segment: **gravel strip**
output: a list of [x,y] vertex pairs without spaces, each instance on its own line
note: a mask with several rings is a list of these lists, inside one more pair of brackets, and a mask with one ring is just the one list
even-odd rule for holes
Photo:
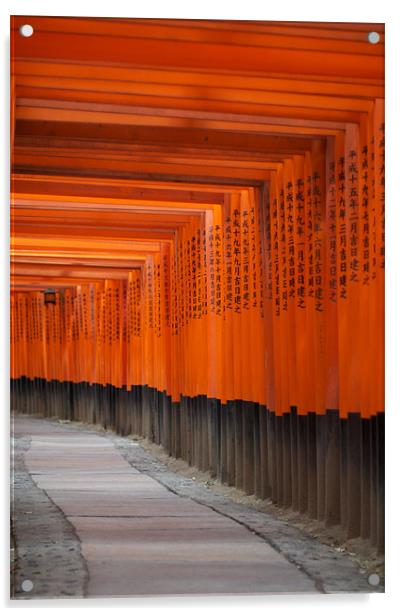
[[25,466],[24,457],[30,446],[30,436],[15,435],[12,439],[13,447],[11,461],[12,478],[11,511],[11,525],[14,544],[11,573],[10,597],[18,600],[84,597],[87,580],[87,569],[80,550],[80,543],[73,526],[68,522],[62,512],[34,482]]

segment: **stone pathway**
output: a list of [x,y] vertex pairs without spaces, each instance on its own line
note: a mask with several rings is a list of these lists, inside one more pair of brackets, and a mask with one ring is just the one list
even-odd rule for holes
[[[12,480],[11,507],[12,527],[15,550],[11,573],[11,597],[19,599],[83,597],[88,576],[86,564],[81,554],[81,544],[73,526],[67,520],[62,512],[43,490],[39,488],[26,468],[25,456],[31,446],[31,437],[26,430],[36,431],[40,424],[32,422],[16,426],[17,432],[12,440],[11,456]],[[50,425],[42,426],[48,434],[56,430]]]
[[[373,592],[366,580],[349,559],[312,540],[312,547],[301,533],[263,513],[254,511],[208,491],[171,472],[136,443],[128,439],[69,424],[17,415],[13,422],[13,432],[17,447],[14,462],[25,467],[21,475],[15,474],[14,518],[17,552],[17,564],[14,594],[16,598],[38,598],[60,596],[85,596],[89,597],[163,595],[348,592],[352,591]],[[24,592],[21,585],[27,580],[33,583],[32,589]],[[278,541],[282,525],[282,547]],[[25,495],[31,492],[30,503]]]

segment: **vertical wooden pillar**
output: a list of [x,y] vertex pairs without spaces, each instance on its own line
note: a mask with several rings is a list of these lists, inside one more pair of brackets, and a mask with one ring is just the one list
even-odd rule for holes
[[298,508],[301,513],[305,513],[308,508],[308,479],[307,475],[308,471],[307,456],[307,416],[298,414],[297,417],[297,442],[298,464]]
[[325,487],[326,477],[326,466],[325,462],[327,449],[327,416],[316,414],[316,460],[317,468],[316,466],[317,489],[317,518],[320,520],[324,520],[326,511],[326,491]]
[[370,485],[371,463],[370,455],[371,451],[370,446],[370,434],[371,424],[370,419],[363,419],[361,421],[361,462],[362,466],[361,481],[361,538],[368,538],[370,534]]
[[243,419],[242,415],[243,411],[242,406],[242,402],[238,400],[234,400],[234,413],[235,447],[235,487],[238,489],[244,489],[244,472],[243,474],[244,467],[243,456],[244,450],[243,423]]
[[277,502],[280,506],[284,504],[284,485],[283,462],[283,415],[275,415],[275,426],[276,448],[277,463],[276,464],[276,474],[277,496]]
[[307,467],[308,489],[308,515],[313,518],[317,518],[317,467],[316,444],[316,413],[308,413],[307,418]]
[[271,487],[271,497],[273,502],[277,502],[277,473],[276,440],[276,435],[275,416],[273,412],[269,411],[267,416],[268,438],[268,467],[269,483]]
[[291,407],[290,416],[290,431],[291,453],[291,479],[292,477],[291,488],[292,492],[291,497],[291,507],[295,510],[299,510],[299,488],[298,465],[298,449],[297,426],[298,426],[297,419],[297,411],[296,407]]
[[260,417],[262,413],[262,410],[259,404],[253,404],[253,409],[254,421],[253,425],[254,431],[253,444],[254,442],[254,491],[255,495],[259,498],[263,498],[262,493],[262,472],[261,449],[261,421]]
[[247,494],[253,494],[255,489],[254,467],[255,463],[254,456],[254,424],[255,420],[254,413],[254,407],[253,403],[247,402],[242,402],[242,409],[241,413],[242,425],[242,438],[243,444],[242,451],[243,461],[242,459],[243,489]]
[[378,470],[377,493],[378,497],[377,516],[377,549],[379,554],[384,553],[385,541],[385,489],[385,453],[384,449],[385,439],[385,420],[384,413],[382,412],[377,414],[377,466]]
[[226,467],[226,481],[228,485],[236,485],[236,438],[235,423],[236,419],[235,414],[235,401],[228,401],[226,406],[227,412],[227,417],[226,421],[227,427],[227,438],[226,442],[227,444]]
[[292,503],[292,488],[291,443],[291,417],[290,413],[284,413],[281,419],[282,427],[282,445],[283,451],[282,455],[283,461],[283,503],[285,507],[290,507]]
[[340,421],[338,411],[334,410],[328,410],[326,414],[327,428],[327,450],[325,464],[325,471],[326,475],[325,486],[325,520],[327,526],[339,524],[341,519],[341,493],[340,488],[341,440]]
[[259,420],[260,442],[260,463],[261,491],[260,495],[262,499],[270,498],[271,493],[271,488],[269,480],[269,463],[268,440],[268,410],[263,406],[259,406]]
[[220,405],[220,436],[221,440],[220,451],[220,473],[219,478],[222,483],[227,483],[228,471],[227,473],[228,455],[228,435],[229,431],[228,426],[228,404]]
[[347,501],[348,505],[347,526],[347,536],[351,538],[359,536],[361,528],[361,422],[359,414],[355,413],[349,413],[347,421]]

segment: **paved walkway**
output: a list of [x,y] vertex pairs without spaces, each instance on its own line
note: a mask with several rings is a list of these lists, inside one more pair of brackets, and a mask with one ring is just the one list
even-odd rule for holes
[[[95,597],[118,596],[255,593],[314,593],[322,591],[322,587],[307,570],[289,561],[258,532],[196,499],[174,492],[149,474],[135,468],[109,438],[91,431],[40,419],[17,416],[13,423],[17,488],[14,494],[15,531],[18,555],[14,593],[17,598],[38,598],[63,595]],[[138,444],[124,439],[134,456],[144,452]],[[29,591],[21,590],[28,580],[34,585]],[[25,472],[25,487],[17,486]],[[58,526],[53,522],[58,515]]]

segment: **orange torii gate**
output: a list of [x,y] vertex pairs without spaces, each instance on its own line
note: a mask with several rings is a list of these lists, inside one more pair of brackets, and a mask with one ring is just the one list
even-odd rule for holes
[[[12,375],[15,407],[70,417],[105,423],[124,433],[134,431],[163,444],[168,451],[242,489],[333,524],[340,523],[350,537],[361,535],[383,549],[384,273],[384,182],[383,25],[345,24],[84,19],[80,18],[14,17],[12,27],[13,110],[15,119],[12,186]],[[22,23],[32,23],[35,35],[25,40],[17,32]],[[45,305],[43,289],[56,288],[56,304]],[[366,36],[372,28],[382,36],[379,45],[369,45]]]

